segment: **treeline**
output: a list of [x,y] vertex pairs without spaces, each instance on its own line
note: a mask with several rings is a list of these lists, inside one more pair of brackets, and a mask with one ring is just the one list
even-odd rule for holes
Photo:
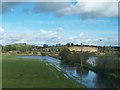
[[114,52],[119,52],[120,51],[120,47],[118,46],[98,46],[98,51],[103,53]]
[[33,47],[30,45],[28,45],[24,43],[25,44],[14,44],[3,46],[2,47],[2,52],[15,51],[20,51],[22,53],[27,51],[31,51]]
[[43,44],[43,46],[30,45],[25,43],[18,43],[16,44],[12,44],[3,46],[1,45],[0,47],[2,47],[2,51],[4,52],[11,51],[21,51],[22,52],[34,50],[38,50],[46,48],[51,48],[51,50],[56,50],[51,47],[59,47],[64,46],[62,47],[67,46],[71,46],[75,45],[72,43],[68,43],[65,45],[63,45],[59,43],[55,45],[51,45],[51,46],[47,44]]
[[[53,45],[43,44],[43,46],[30,45],[25,43],[16,43],[18,44],[13,44],[2,46],[1,44],[0,48],[1,46],[3,50],[6,51],[19,50],[21,51],[22,48],[24,52],[25,50],[38,49],[45,48],[54,47],[65,47],[76,46],[80,46],[82,45],[72,43],[67,43],[64,45],[63,45],[60,43]],[[83,45],[84,46],[93,47],[97,47],[99,52],[107,52],[120,51],[120,47],[117,47],[113,46],[115,47],[111,46],[99,46],[87,45]]]
[[[67,47],[65,48],[73,46],[80,46],[78,47],[82,46],[77,44],[72,43],[68,43],[64,45],[63,45],[59,43],[55,45],[51,45],[51,46],[47,44],[43,44],[43,46],[30,45],[25,43],[19,43],[15,44],[12,44],[4,46],[0,46],[2,47],[2,52],[5,53],[10,51],[14,51],[15,52],[16,51],[18,53],[26,53],[27,52],[28,53],[32,51],[35,55],[36,54],[40,51],[40,52],[44,53],[44,56],[46,52],[60,52],[61,49]],[[99,52],[102,53],[115,52],[119,52],[119,47],[103,46],[105,47],[98,46],[98,52],[99,54]],[[96,46],[82,45],[84,46],[82,47],[86,46],[93,47],[97,47],[97,46]]]
[[60,46],[62,45],[58,44],[55,46],[48,46],[47,44],[43,44],[43,46],[30,45],[25,43],[20,43],[16,44],[12,44],[3,46],[0,46],[2,49],[2,53],[18,54],[23,54],[28,55],[26,54],[33,55],[49,55],[50,54],[51,56],[51,53],[54,57],[54,53],[55,54],[59,52],[61,48],[66,47],[64,46]]

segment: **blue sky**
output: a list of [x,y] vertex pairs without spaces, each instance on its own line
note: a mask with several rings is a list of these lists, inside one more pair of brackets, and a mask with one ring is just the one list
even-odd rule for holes
[[[38,45],[42,45],[45,43],[50,45],[60,43],[65,44],[68,42],[70,42],[78,44],[82,43],[92,45],[117,45],[118,43],[118,24],[117,11],[112,8],[116,8],[116,3],[106,3],[102,2],[101,4],[95,3],[88,4],[87,2],[83,2],[84,6],[80,3],[73,5],[70,3],[40,3],[32,3],[15,3],[11,2],[13,3],[3,3],[2,5],[2,9],[3,11],[1,15],[0,13],[0,17],[2,14],[2,20],[1,31],[3,36],[2,41],[1,41],[3,45],[14,43],[25,43]],[[100,38],[103,41],[99,42]]]

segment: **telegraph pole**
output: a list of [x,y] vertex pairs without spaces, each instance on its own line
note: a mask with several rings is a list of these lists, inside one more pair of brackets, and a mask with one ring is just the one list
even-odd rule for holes
[[83,44],[81,42],[81,84],[82,82],[82,75],[83,63]]
[[82,51],[83,47],[83,44],[81,42],[81,69],[83,66],[83,59],[82,61],[83,57],[83,49]]

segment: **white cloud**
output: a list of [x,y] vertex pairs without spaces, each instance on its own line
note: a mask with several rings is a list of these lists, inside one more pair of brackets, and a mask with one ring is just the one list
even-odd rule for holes
[[2,41],[3,46],[4,45],[14,43],[25,43],[37,45],[42,45],[46,43],[46,44],[57,43],[61,37],[60,32],[56,31],[56,29],[52,30],[42,30],[41,28],[41,30],[34,32],[21,32],[23,31],[19,32],[6,32],[3,34]]
[[1,46],[2,42],[3,35],[5,31],[4,29],[0,27],[0,44]]
[[64,30],[63,27],[59,27],[57,28],[56,29],[57,32],[62,32]]
[[84,34],[86,33],[82,32],[80,33],[80,37],[82,37],[86,35]]
[[80,2],[79,2],[75,5],[74,6],[70,5],[70,6],[64,8],[57,11],[57,14],[62,16],[71,14],[75,14],[79,15],[82,19],[90,18],[94,18],[109,17],[114,17],[118,16],[118,2],[103,2],[105,1],[101,2],[94,2],[86,1],[82,1]]
[[[2,36],[4,36],[0,39],[0,43],[3,45],[5,45],[15,43],[25,43],[35,45],[40,45],[47,44],[51,45],[61,43],[61,44],[65,44],[69,42],[72,43],[77,44],[84,43],[82,44],[97,45],[117,45],[118,42],[116,38],[114,39],[115,38],[96,37],[92,38],[92,37],[87,35],[87,37],[84,38],[83,36],[87,34],[83,33],[85,32],[81,32],[79,36],[79,33],[77,37],[77,35],[75,36],[70,36],[62,35],[62,33],[57,31],[56,29],[52,30],[48,30],[40,29],[42,30],[32,32],[28,31],[30,32],[21,32],[23,31],[19,32],[21,31],[17,32],[4,32]],[[2,31],[3,33],[4,29],[0,29],[0,31]],[[99,41],[102,40],[101,42]]]
[[0,27],[0,34],[4,33],[4,29]]
[[40,13],[49,12],[53,13],[57,16],[61,16],[74,14],[79,15],[82,19],[93,18],[109,17],[117,17],[118,15],[118,0],[110,1],[106,0],[108,1],[103,0],[99,1],[95,0],[77,0],[78,2],[74,5],[73,5],[69,2],[43,2],[35,3],[33,9],[31,11],[38,14]]
[[[33,12],[37,14],[47,12],[53,13],[58,16],[61,16],[74,14],[79,15],[82,19],[93,18],[110,17],[114,17],[118,16],[118,0],[110,1],[106,0],[108,1],[103,0],[97,1],[99,0],[76,0],[79,2],[74,5],[73,5],[69,2],[35,2],[31,4],[33,4],[33,8],[31,9],[32,8],[28,8],[26,9],[25,7],[23,11],[28,14],[28,13]],[[6,13],[9,12],[14,11],[14,7],[15,9],[17,5],[18,5],[23,3],[18,2],[14,3],[10,3],[4,2],[2,6],[2,13]],[[26,4],[28,4],[27,2]]]
[[45,38],[52,39],[50,38],[55,38],[59,37],[59,32],[55,31],[47,30],[40,30],[40,35],[44,37]]
[[4,29],[0,27],[0,46],[2,43],[2,38],[5,31]]
[[88,2],[119,2],[119,0],[98,0],[100,1],[96,0],[75,0],[78,2],[83,2],[81,1]]

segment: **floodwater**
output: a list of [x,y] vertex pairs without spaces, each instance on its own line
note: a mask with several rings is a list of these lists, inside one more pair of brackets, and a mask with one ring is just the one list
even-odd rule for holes
[[[52,63],[54,66],[67,73],[67,75],[75,80],[78,84],[81,83],[85,84],[88,88],[120,88],[120,82],[117,81],[120,81],[120,80],[117,80],[113,78],[107,76],[101,75],[98,74],[90,70],[81,69],[80,67],[72,67],[65,65],[61,65],[61,60],[48,56],[17,56],[17,58],[22,58],[37,59],[41,59],[48,62]],[[92,63],[94,66],[94,63],[96,59],[96,57],[90,57],[88,60],[88,62]]]

